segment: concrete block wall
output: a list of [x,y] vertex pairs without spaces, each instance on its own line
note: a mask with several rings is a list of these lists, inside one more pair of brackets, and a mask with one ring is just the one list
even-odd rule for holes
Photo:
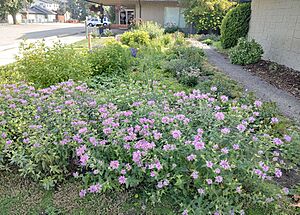
[[265,53],[263,57],[264,59],[273,61],[287,66],[296,70],[300,71],[300,0],[252,0],[252,15],[250,23],[249,38],[253,38],[263,46]]

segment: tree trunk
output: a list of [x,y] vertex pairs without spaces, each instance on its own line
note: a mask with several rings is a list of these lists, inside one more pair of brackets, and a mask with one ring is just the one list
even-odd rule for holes
[[11,15],[13,19],[13,23],[14,25],[18,24],[17,21],[17,16],[16,18],[17,14],[13,13],[15,14],[11,14]]

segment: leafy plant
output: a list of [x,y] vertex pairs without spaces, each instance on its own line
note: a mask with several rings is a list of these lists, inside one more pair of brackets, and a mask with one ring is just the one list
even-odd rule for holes
[[213,44],[213,40],[209,39],[204,40],[202,41],[204,44],[211,45]]
[[195,87],[199,82],[201,74],[201,70],[199,68],[193,67],[186,67],[188,68],[184,68],[182,71],[178,71],[177,73],[178,81],[184,85],[191,87]]
[[133,47],[146,46],[150,44],[150,37],[149,33],[144,31],[139,30],[135,30],[133,31],[129,31],[124,33],[121,37],[121,41],[122,43],[131,47]]
[[251,16],[251,3],[243,3],[232,9],[228,12],[222,22],[221,29],[221,41],[223,48],[227,49],[228,48],[234,47],[237,43],[239,38],[247,36],[249,28],[249,24]]
[[129,48],[119,43],[115,42],[109,42],[101,48],[95,49],[89,54],[89,61],[91,65],[93,75],[105,75],[103,76],[112,75],[122,75],[126,74],[131,62],[132,58]]
[[166,24],[165,27],[165,31],[163,31],[167,34],[170,33],[168,34],[174,33],[178,31],[179,31],[179,29],[178,25],[177,25],[174,23],[170,22]]
[[200,38],[196,38],[200,41],[204,41],[208,39],[209,39],[216,42],[220,41],[220,36],[215,34],[202,34],[198,37]]
[[248,40],[244,38],[240,38],[236,47],[232,48],[229,53],[230,59],[233,64],[245,65],[250,64],[257,63],[261,58],[264,52],[263,53],[263,49],[260,44],[254,41],[256,40],[246,41]]
[[23,75],[27,81],[32,82],[38,87],[48,87],[55,84],[71,79],[76,80],[83,80],[91,75],[91,69],[87,59],[87,52],[81,51],[75,51],[71,48],[58,43],[51,47],[46,46],[44,42],[32,43],[27,43],[25,42],[21,44],[20,50],[21,56],[17,57],[17,63],[15,64],[15,68],[19,73]]
[[235,3],[232,2],[227,0],[182,0],[182,2],[184,2],[186,9],[184,12],[185,18],[188,23],[193,23],[195,24],[197,29],[202,30],[217,30],[220,28],[222,20],[226,13]]
[[149,21],[145,22],[140,23],[142,24],[136,25],[135,29],[149,33],[150,39],[158,38],[162,36],[164,32],[164,29],[157,23],[152,21]]

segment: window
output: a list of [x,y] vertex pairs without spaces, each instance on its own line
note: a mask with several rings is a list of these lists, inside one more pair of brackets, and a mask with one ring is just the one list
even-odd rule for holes
[[167,23],[172,23],[181,28],[182,28],[186,27],[186,23],[185,21],[183,11],[184,13],[184,9],[177,7],[165,7],[164,22],[165,25],[169,24]]

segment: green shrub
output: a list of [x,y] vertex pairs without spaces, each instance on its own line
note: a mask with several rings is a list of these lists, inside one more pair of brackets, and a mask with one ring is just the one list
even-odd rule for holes
[[127,71],[130,65],[131,59],[132,59],[131,54],[129,48],[124,46],[121,44],[117,42],[108,42],[105,46],[94,50],[90,53],[89,57],[89,61],[91,65],[92,69],[93,75],[124,75]]
[[177,77],[179,82],[184,85],[187,86],[191,87],[195,87],[199,82],[199,81],[201,74],[201,70],[199,68],[193,67],[186,67],[188,68],[184,68],[182,71],[177,73]]
[[184,59],[188,61],[193,65],[201,65],[205,55],[202,49],[196,47],[190,46],[175,46],[174,48],[170,50],[168,59]]
[[244,38],[240,38],[236,47],[232,48],[229,53],[231,62],[234,64],[244,65],[256,63],[260,60],[264,52],[260,44],[259,44],[254,40],[248,41]]
[[129,31],[124,33],[121,37],[121,41],[122,43],[131,47],[133,47],[146,46],[150,44],[150,37],[149,33],[144,31],[139,30],[135,30],[133,31]]
[[48,47],[42,42],[37,43],[22,43],[20,49],[21,56],[17,57],[16,69],[19,73],[24,75],[25,79],[30,82],[32,82],[38,87],[47,87],[51,85],[71,79],[76,80],[83,80],[91,75],[91,71],[90,66],[87,59],[87,53],[85,52],[75,51],[71,48],[58,43],[52,47]]
[[142,31],[147,32],[149,35],[151,40],[152,39],[157,38],[162,36],[164,32],[164,30],[158,23],[151,21],[147,21],[149,22],[144,22],[141,24],[136,26],[136,29]]
[[213,44],[213,40],[209,39],[207,39],[203,41],[202,42],[208,45],[212,45]]
[[192,65],[188,60],[184,59],[171,59],[170,61],[166,61],[163,65],[163,69],[168,72],[171,72],[174,76],[185,69],[186,68],[190,67]]
[[227,49],[228,48],[234,47],[237,43],[239,38],[244,37],[248,34],[249,27],[249,23],[251,16],[251,4],[249,3],[244,3],[246,4],[241,4],[239,5],[235,8],[229,11],[223,20],[221,27],[221,40],[223,48]]
[[167,23],[165,26],[165,31],[166,35],[168,33],[172,34],[170,33],[174,33],[178,31],[179,31],[179,27],[174,23]]

